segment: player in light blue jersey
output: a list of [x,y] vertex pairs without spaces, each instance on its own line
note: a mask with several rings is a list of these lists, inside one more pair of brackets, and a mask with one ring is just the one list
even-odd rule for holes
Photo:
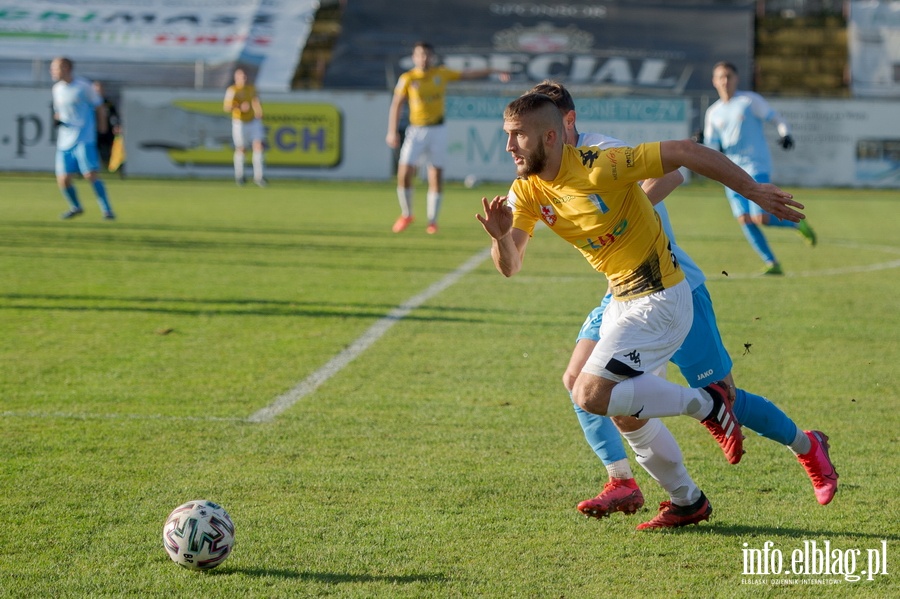
[[[772,158],[765,138],[764,124],[769,121],[776,125],[782,149],[789,150],[794,146],[794,142],[788,125],[763,97],[753,92],[737,91],[738,77],[736,66],[727,62],[719,62],[714,67],[712,81],[720,99],[710,106],[705,114],[704,142],[707,146],[720,151],[759,182],[769,183],[772,170]],[[812,247],[816,244],[816,235],[805,219],[797,223],[777,218],[731,189],[725,189],[734,216],[738,221],[748,241],[766,264],[765,274],[780,275],[783,271],[759,226],[795,228]]]
[[[828,503],[836,492],[837,476],[829,459],[827,437],[819,431],[803,431],[776,406],[763,397],[736,388],[731,373],[732,361],[722,341],[702,270],[676,242],[663,199],[683,181],[683,177],[675,171],[662,178],[641,184],[653,204],[692,291],[694,312],[693,325],[683,344],[671,359],[679,368],[691,387],[701,388],[715,381],[727,390],[739,422],[760,434],[790,447],[811,478],[817,499],[822,504]],[[579,503],[578,509],[587,516],[602,518],[616,511],[632,514],[643,505],[643,496],[633,476],[619,433],[626,438],[642,466],[668,493],[672,504],[688,508],[697,488],[684,467],[682,454],[674,438],[660,419],[643,420],[631,417],[606,417],[590,413],[573,405],[587,441],[606,467],[609,479],[600,495]],[[578,133],[575,124],[574,102],[566,88],[557,82],[545,81],[531,90],[551,97],[562,112],[568,142],[577,147],[591,145],[604,149],[625,145],[620,140],[600,134]],[[600,305],[588,315],[576,339],[576,345],[562,381],[570,393],[577,377],[597,342],[604,309],[612,297],[608,292]],[[691,518],[681,519],[676,514],[662,513],[651,522],[658,528],[681,526],[690,522]],[[738,463],[741,454],[728,456],[731,463]]]
[[57,149],[55,163],[55,170],[58,184],[71,209],[61,215],[62,219],[69,219],[84,213],[71,178],[73,174],[80,173],[91,183],[105,220],[113,220],[115,216],[110,206],[104,184],[98,177],[99,159],[97,144],[97,112],[104,110],[103,101],[87,79],[73,76],[73,62],[64,56],[51,60],[50,73],[54,83],[52,90],[54,119],[57,126]]

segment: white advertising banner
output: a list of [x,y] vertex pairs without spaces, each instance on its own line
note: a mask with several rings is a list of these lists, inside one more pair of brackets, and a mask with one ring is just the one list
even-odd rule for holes
[[[395,154],[384,144],[390,93],[342,92],[305,92],[263,95],[267,151],[268,174],[272,179],[295,178],[388,180],[393,177]],[[770,101],[791,125],[796,142],[794,150],[784,151],[778,148],[774,126],[768,131],[774,159],[773,181],[781,185],[801,186],[900,188],[900,127],[896,102],[853,100],[797,100]],[[123,105],[128,174],[148,176],[232,177],[231,118],[222,111],[220,92],[125,89]],[[508,182],[514,178],[514,165],[505,150],[506,137],[502,130],[502,112],[507,100],[488,97],[449,96],[448,103],[449,162],[444,174],[448,180],[461,180],[470,175],[486,181]],[[55,146],[49,89],[0,88],[0,171],[53,172]],[[602,132],[630,143],[685,138],[688,134],[689,103],[684,99],[579,99],[578,118],[581,131]]]
[[900,0],[867,0],[851,2],[848,29],[849,50],[851,66],[851,89],[854,96],[861,97],[889,97],[900,98]]
[[770,100],[771,104],[790,124],[796,144],[793,150],[783,151],[777,144],[777,134],[772,126],[768,128],[774,163],[773,181],[780,185],[843,187],[871,187],[900,188],[900,115],[896,101],[834,100],[799,100]]
[[256,86],[265,90],[288,90],[302,49],[307,41],[319,0],[136,0],[30,0],[26,2],[11,2],[0,0],[0,54],[4,59],[47,60],[62,55],[78,60],[118,62],[166,62],[189,63],[204,61],[212,64],[234,62],[257,66]]

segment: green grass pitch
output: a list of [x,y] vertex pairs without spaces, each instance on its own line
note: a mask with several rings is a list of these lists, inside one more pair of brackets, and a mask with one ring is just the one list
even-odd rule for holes
[[[704,269],[738,384],[776,401],[802,428],[818,428],[829,434],[841,485],[832,505],[818,506],[804,471],[786,448],[751,434],[743,462],[730,467],[706,431],[689,418],[668,418],[691,472],[715,508],[708,524],[655,534],[634,531],[665,497],[643,471],[633,465],[648,503],[638,515],[589,521],[573,506],[598,492],[606,474],[584,441],[560,379],[579,325],[605,287],[577,252],[544,229],[535,234],[521,274],[505,280],[486,259],[464,272],[458,270],[490,245],[476,219],[481,196],[505,193],[505,185],[447,186],[439,234],[425,235],[423,184],[416,189],[417,223],[399,236],[389,230],[398,212],[393,183],[273,181],[268,189],[237,188],[229,181],[106,179],[118,221],[103,222],[87,184],[76,182],[86,214],[69,222],[57,219],[66,206],[51,176],[1,176],[0,185],[0,597],[435,597],[884,597],[897,595],[900,560],[898,336],[900,329],[900,200],[896,191],[794,189],[821,241],[811,250],[792,230],[765,230],[787,274],[779,279],[756,276],[762,266],[733,220],[720,187],[703,181],[681,187],[667,203],[680,243]],[[237,542],[232,556],[216,570],[198,575],[172,564],[161,547],[161,526],[172,507],[200,497],[222,504],[235,521]],[[846,558],[860,551],[855,573],[866,569],[867,551],[886,548],[888,572],[850,583],[844,576],[745,575],[744,549],[762,549],[767,541],[785,557],[812,540]],[[260,422],[250,418],[293,389],[296,400]],[[304,381],[327,374],[303,393]]]

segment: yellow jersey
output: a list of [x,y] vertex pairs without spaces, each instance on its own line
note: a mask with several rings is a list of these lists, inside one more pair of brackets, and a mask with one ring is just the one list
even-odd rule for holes
[[554,181],[544,181],[535,175],[515,180],[511,188],[509,202],[513,210],[513,226],[532,235],[537,222],[542,221],[555,233],[575,246],[596,270],[606,275],[612,287],[613,296],[618,299],[633,299],[673,286],[685,278],[670,248],[670,244],[657,213],[639,185],[640,180],[663,176],[659,142],[602,150],[592,146],[579,147],[565,146],[560,170]]
[[445,92],[448,82],[460,79],[461,72],[442,66],[438,66],[423,71],[415,68],[402,74],[399,78],[394,93],[407,97],[409,105],[409,120],[411,125],[418,126],[430,126],[443,123],[445,107]]
[[227,88],[226,94],[231,96],[232,113],[232,119],[247,122],[252,122],[256,117],[251,104],[248,111],[244,111],[240,108],[244,102],[251,103],[253,99],[257,97],[257,92],[254,85],[250,84],[246,84],[240,87],[232,85]]

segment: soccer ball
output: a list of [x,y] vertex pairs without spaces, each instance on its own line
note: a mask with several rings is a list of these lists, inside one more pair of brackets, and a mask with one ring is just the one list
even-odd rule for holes
[[171,559],[182,567],[194,570],[206,570],[214,568],[224,562],[231,552],[234,545],[234,524],[226,511],[218,504],[205,500],[195,500],[180,505],[170,513],[165,523],[162,536],[164,548]]
[[471,189],[479,185],[480,181],[478,177],[473,174],[469,174],[471,175],[466,176],[463,183],[466,188]]

